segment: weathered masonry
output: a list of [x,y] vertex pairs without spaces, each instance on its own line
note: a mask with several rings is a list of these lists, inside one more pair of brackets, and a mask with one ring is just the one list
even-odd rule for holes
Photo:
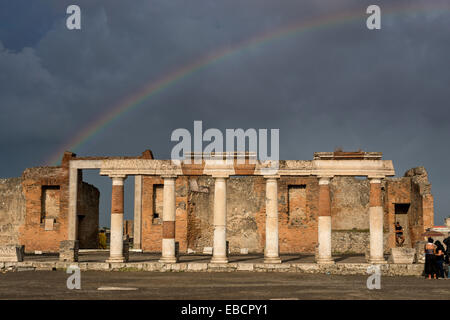
[[[413,247],[415,242],[421,239],[420,234],[433,225],[433,199],[426,171],[423,167],[408,170],[404,177],[396,178],[392,161],[382,159],[382,154],[373,152],[318,152],[311,161],[291,160],[280,160],[276,170],[271,169],[272,162],[251,161],[245,155],[243,163],[238,162],[239,154],[230,162],[216,157],[204,157],[199,164],[154,159],[149,150],[138,157],[77,157],[71,153],[65,153],[61,167],[27,169],[22,178],[22,191],[16,186],[17,199],[15,209],[0,208],[0,228],[8,228],[19,234],[16,238],[10,237],[8,241],[25,245],[25,250],[57,251],[61,240],[80,240],[80,248],[96,247],[94,236],[98,228],[98,190],[82,181],[82,169],[100,169],[100,174],[111,177],[112,194],[111,205],[111,236],[109,262],[123,262],[124,180],[131,175],[135,178],[134,239],[133,247],[148,252],[161,252],[161,262],[176,262],[176,242],[181,252],[203,252],[205,247],[213,247],[212,263],[226,263],[228,251],[232,253],[249,252],[264,253],[266,263],[280,263],[279,253],[317,252],[317,261],[321,263],[333,263],[332,253],[364,253],[369,247],[369,261],[375,263],[384,262],[383,254],[395,245],[394,222],[399,221],[405,230],[406,246]],[[34,176],[27,174],[34,170]]]
[[[65,156],[60,167],[39,167],[26,169],[20,178],[0,179],[0,245],[25,245],[26,251],[31,252],[37,251],[50,252],[58,252],[60,241],[66,240],[68,236],[67,231],[69,196],[68,192],[69,184],[69,164]],[[78,223],[77,227],[80,231],[79,243],[81,248],[90,248],[98,246],[98,239],[99,191],[93,186],[82,181],[82,173],[80,170],[78,178],[79,183],[77,187],[78,217]]]

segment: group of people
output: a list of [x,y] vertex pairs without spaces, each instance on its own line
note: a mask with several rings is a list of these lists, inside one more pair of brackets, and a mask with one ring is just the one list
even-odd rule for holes
[[444,241],[447,247],[447,251],[441,242],[437,240],[435,241],[430,237],[425,245],[424,252],[425,250],[425,269],[424,271],[425,275],[428,279],[432,279],[445,278],[444,263],[449,264],[450,244],[450,237],[446,238]]

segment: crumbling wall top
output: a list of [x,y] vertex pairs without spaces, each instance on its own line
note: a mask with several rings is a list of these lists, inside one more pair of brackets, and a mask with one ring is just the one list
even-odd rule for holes
[[337,150],[333,152],[314,152],[314,160],[382,160],[382,152],[365,152],[360,150],[358,151],[354,151],[348,152],[340,150]]

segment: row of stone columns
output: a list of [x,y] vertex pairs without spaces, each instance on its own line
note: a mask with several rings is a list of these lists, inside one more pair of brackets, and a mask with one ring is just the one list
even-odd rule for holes
[[[280,263],[279,250],[278,219],[278,176],[265,176],[266,180],[266,228],[264,258],[264,263]],[[176,176],[163,176],[164,182],[163,213],[162,256],[159,262],[170,263],[177,262],[175,242],[176,200],[175,186]],[[226,194],[226,182],[227,176],[215,176],[214,208],[214,235],[212,263],[227,263],[226,226],[226,213],[227,209]],[[124,193],[124,175],[111,176],[112,180],[111,225],[110,256],[107,262],[123,262],[123,233]],[[330,189],[329,185],[331,176],[319,177],[319,193],[318,244],[317,263],[334,263],[331,253],[331,212]],[[370,205],[369,209],[370,229],[370,263],[384,263],[383,252],[383,211],[381,197],[381,180],[377,178],[370,178]]]

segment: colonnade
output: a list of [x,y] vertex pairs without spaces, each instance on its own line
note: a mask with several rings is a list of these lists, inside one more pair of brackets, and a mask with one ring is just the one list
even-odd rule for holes
[[[278,215],[278,183],[279,175],[264,176],[266,183],[266,225],[264,259],[264,263],[281,263],[279,254]],[[175,181],[176,175],[161,176],[164,181],[163,198],[162,253],[160,262],[173,263],[177,262],[175,243],[176,201]],[[317,263],[334,263],[331,252],[331,232],[332,228],[331,217],[330,184],[332,176],[319,176],[318,237]],[[214,203],[214,229],[213,252],[211,263],[227,263],[226,224],[227,202],[226,204],[227,175],[212,176],[215,180]],[[124,190],[123,185],[126,175],[112,175],[111,227],[110,256],[107,262],[123,262],[123,234]],[[381,195],[381,179],[370,177],[370,205],[369,209],[370,241],[370,263],[385,263],[383,256],[383,211]]]

